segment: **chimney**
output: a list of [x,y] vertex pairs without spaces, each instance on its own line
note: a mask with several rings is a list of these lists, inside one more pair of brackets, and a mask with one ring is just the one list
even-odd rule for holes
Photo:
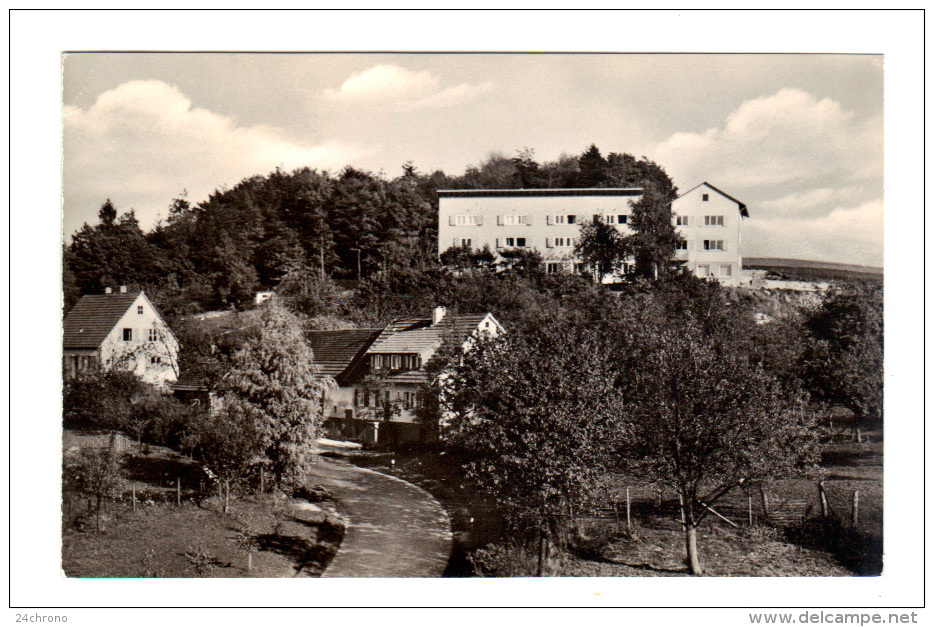
[[433,309],[432,324],[437,325],[444,317],[446,313],[446,307],[442,306],[439,306]]
[[106,287],[105,290],[105,294],[112,294],[112,288],[110,287]]
[[122,293],[126,293],[127,291],[127,286],[125,285],[121,285],[119,288],[119,292]]

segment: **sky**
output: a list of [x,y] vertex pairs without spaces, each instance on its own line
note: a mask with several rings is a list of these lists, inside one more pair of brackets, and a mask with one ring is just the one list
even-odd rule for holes
[[684,192],[705,180],[748,204],[750,215],[744,226],[743,255],[784,257],[883,266],[883,63],[881,55],[799,54],[393,54],[75,53],[63,58],[64,232],[66,239],[86,222],[94,225],[100,205],[109,197],[120,212],[133,209],[143,228],[150,228],[184,190],[193,204],[252,175],[305,166],[336,172],[347,164],[396,177],[407,160],[426,173],[439,168],[454,176],[496,152],[509,156],[530,147],[540,162],[582,152],[592,143],[607,152],[625,152],[658,162]]

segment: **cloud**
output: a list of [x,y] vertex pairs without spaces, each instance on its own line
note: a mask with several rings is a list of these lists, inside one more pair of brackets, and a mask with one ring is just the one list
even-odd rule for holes
[[337,89],[324,89],[325,98],[332,101],[350,104],[377,105],[398,111],[451,107],[470,100],[490,90],[493,86],[489,82],[473,85],[465,83],[442,89],[439,79],[427,71],[413,72],[401,67],[392,65],[376,65],[350,77]]
[[109,196],[120,210],[134,208],[141,223],[148,227],[182,189],[188,189],[192,201],[199,202],[220,186],[233,186],[245,177],[268,172],[278,166],[287,169],[305,166],[324,169],[341,167],[351,159],[365,152],[361,147],[334,143],[306,145],[287,137],[278,129],[265,126],[240,127],[234,119],[197,107],[176,87],[154,80],[127,82],[101,95],[87,111],[69,107],[64,110],[64,164],[65,232],[68,236],[85,221],[94,222],[99,205]]
[[709,129],[701,133],[683,132],[674,134],[652,150],[657,162],[665,164],[670,173],[688,183],[714,179],[732,188],[783,184],[823,178],[838,181],[852,181],[881,173],[882,133],[878,119],[859,121],[854,114],[828,98],[818,100],[811,95],[798,89],[783,89],[773,95],[745,101],[728,116],[722,127]]
[[744,224],[744,256],[768,256],[800,258],[877,266],[883,266],[884,234],[884,208],[882,199],[878,198],[853,206],[835,208],[826,215],[817,217],[782,217],[756,221],[752,217]]
[[819,99],[799,89],[783,89],[772,95],[744,101],[725,117],[721,125],[699,132],[677,132],[647,152],[667,170],[681,189],[687,190],[705,179],[748,204],[752,216],[746,222],[742,253],[747,256],[771,256],[846,262],[878,266],[883,264],[883,233],[882,176],[883,171],[882,128],[881,117],[860,118],[830,98]]

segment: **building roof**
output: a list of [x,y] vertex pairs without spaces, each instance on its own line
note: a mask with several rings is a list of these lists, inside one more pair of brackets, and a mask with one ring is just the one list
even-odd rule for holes
[[350,329],[352,330],[305,331],[305,336],[314,354],[314,362],[320,369],[321,374],[333,377],[337,379],[348,373],[351,368],[355,364],[381,332],[381,329]]
[[749,213],[746,204],[726,193],[708,182],[704,181],[704,182],[682,194],[678,198],[683,197],[704,185],[728,199],[736,203],[739,207],[740,212],[743,217],[749,217]]
[[97,349],[119,321],[140,295],[141,291],[123,293],[84,295],[65,317],[63,324],[64,331],[63,346],[67,349]]
[[438,198],[449,197],[560,197],[583,196],[640,196],[644,193],[642,188],[554,188],[552,189],[476,189],[454,190],[437,190]]
[[371,353],[419,353],[439,345],[447,337],[458,343],[465,341],[470,334],[475,331],[488,314],[446,314],[438,324],[432,325],[432,318],[410,318],[393,321],[382,332],[367,352]]

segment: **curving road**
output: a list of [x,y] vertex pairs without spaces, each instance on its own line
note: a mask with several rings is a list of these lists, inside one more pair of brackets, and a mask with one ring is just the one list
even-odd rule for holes
[[438,501],[424,490],[400,479],[334,459],[320,458],[309,478],[329,490],[346,522],[346,530],[338,552],[324,572],[322,577],[440,577],[447,566],[452,546],[450,519]]

